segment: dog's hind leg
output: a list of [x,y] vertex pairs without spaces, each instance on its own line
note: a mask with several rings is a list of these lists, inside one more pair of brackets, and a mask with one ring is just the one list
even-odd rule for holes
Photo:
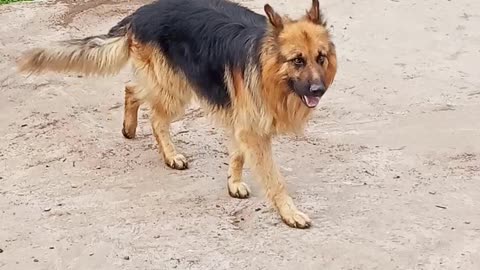
[[244,163],[244,153],[240,148],[236,140],[233,135],[232,138],[230,153],[230,160],[228,174],[228,190],[231,197],[238,198],[248,198],[250,193],[249,187],[246,183],[242,181],[242,174]]
[[168,65],[162,63],[161,56],[155,56],[155,54],[149,54],[150,60],[150,65],[143,62],[135,62],[135,73],[137,85],[133,88],[131,92],[126,91],[126,109],[125,129],[127,134],[133,130],[136,125],[136,115],[139,104],[146,103],[151,109],[150,118],[153,134],[156,140],[160,154],[162,155],[165,163],[168,167],[179,170],[188,169],[188,162],[184,155],[178,153],[171,136],[170,131],[171,122],[184,114],[186,107],[191,100],[193,94],[186,81],[181,77],[170,69]]
[[172,140],[170,133],[170,126],[172,119],[171,115],[162,107],[157,106],[152,109],[151,122],[153,133],[164,159],[166,165],[173,169],[182,170],[188,168],[188,164],[187,160],[185,156],[177,152],[176,148]]
[[135,137],[137,125],[138,117],[138,111],[141,104],[141,100],[137,99],[135,96],[135,85],[127,85],[125,88],[125,93],[124,116],[122,133],[124,137],[128,139],[132,139]]

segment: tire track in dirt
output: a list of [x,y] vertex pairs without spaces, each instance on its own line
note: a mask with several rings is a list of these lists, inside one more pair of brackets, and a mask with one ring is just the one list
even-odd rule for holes
[[[68,27],[78,15],[84,12],[98,7],[104,5],[115,5],[124,3],[133,4],[143,4],[148,3],[153,1],[137,0],[138,1],[127,0],[123,0],[119,1],[111,0],[85,0],[81,1],[71,0],[57,0],[54,4],[63,4],[67,5],[68,10],[60,16],[59,21],[55,24],[63,27]],[[124,13],[126,9],[121,8],[116,11],[119,13]]]

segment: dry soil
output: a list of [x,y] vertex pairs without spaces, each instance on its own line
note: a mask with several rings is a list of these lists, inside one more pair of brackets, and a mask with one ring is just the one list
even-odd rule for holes
[[[480,269],[480,67],[480,0],[425,0],[421,1],[377,0],[321,0],[338,49],[339,71],[335,83],[322,101],[303,137],[293,138],[281,137],[275,143],[276,159],[287,179],[290,191],[299,207],[313,218],[313,228],[298,230],[287,227],[265,201],[260,186],[252,180],[249,171],[244,175],[255,191],[249,201],[229,198],[226,188],[227,156],[222,131],[215,128],[194,105],[173,128],[178,146],[191,159],[191,169],[181,172],[167,169],[158,157],[145,108],[141,113],[137,140],[129,141],[121,136],[123,86],[130,78],[129,68],[114,78],[92,78],[55,74],[27,77],[16,74],[14,62],[23,50],[68,38],[104,33],[120,19],[147,1],[80,0],[68,1],[59,0],[0,5],[0,269],[316,269]],[[304,12],[310,1],[270,1],[279,11],[295,16]],[[264,1],[249,0],[243,3],[261,13]]]

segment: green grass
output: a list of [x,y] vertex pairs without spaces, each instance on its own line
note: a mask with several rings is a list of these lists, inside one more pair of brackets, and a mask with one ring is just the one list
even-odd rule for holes
[[0,5],[5,4],[16,2],[22,2],[33,1],[31,0],[0,0]]

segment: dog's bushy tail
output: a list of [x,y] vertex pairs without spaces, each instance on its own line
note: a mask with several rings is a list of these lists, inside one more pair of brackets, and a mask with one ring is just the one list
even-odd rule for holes
[[16,63],[20,72],[34,74],[42,73],[47,71],[60,72],[74,72],[86,75],[115,75],[126,65],[129,59],[129,42],[126,35],[128,24],[130,17],[127,17],[109,31],[108,35],[94,36],[81,39],[75,39],[59,42],[51,48],[35,48],[24,53]]

